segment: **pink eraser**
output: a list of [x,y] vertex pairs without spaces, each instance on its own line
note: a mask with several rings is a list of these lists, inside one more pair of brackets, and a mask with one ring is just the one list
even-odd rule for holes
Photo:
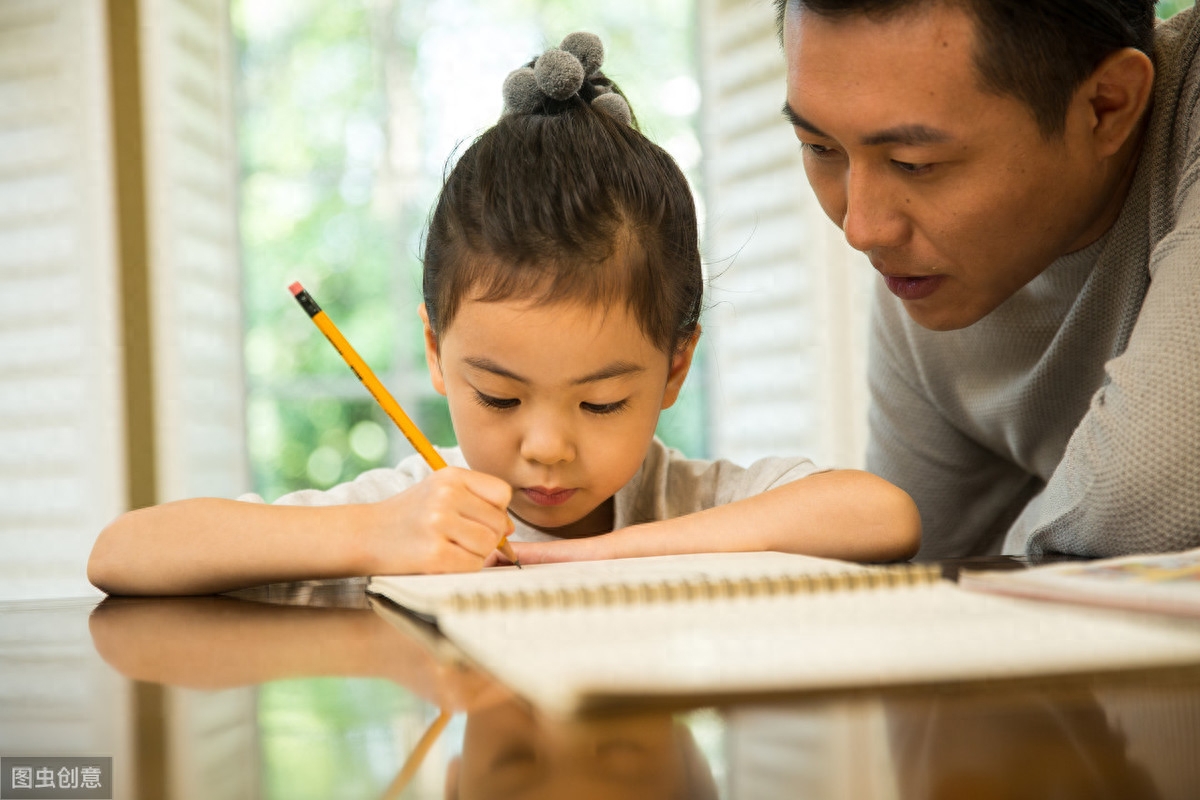
[[289,287],[290,290],[293,295],[296,296],[304,290],[300,282],[297,281],[292,283]]

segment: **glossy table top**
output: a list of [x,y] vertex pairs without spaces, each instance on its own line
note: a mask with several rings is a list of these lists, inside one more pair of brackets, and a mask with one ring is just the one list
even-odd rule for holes
[[359,582],[269,588],[229,597],[36,601],[0,605],[0,756],[112,755],[116,798],[162,798],[593,798],[1188,798],[1200,796],[1200,668],[784,698],[728,707],[629,712],[584,720],[543,717],[480,672],[442,660],[426,638],[402,632],[371,609]]

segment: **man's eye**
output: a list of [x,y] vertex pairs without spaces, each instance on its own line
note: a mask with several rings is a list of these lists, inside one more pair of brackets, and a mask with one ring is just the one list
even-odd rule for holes
[[893,160],[892,163],[903,172],[914,175],[924,174],[931,170],[933,166],[932,164],[918,164]]
[[582,408],[592,414],[603,415],[616,413],[625,409],[627,405],[627,400],[622,400],[617,402],[602,404],[596,404],[584,402],[580,404]]
[[812,143],[802,143],[802,148],[807,150],[813,157],[822,158],[828,157],[835,153],[833,149],[826,146]]
[[502,410],[514,408],[521,402],[515,398],[499,398],[487,395],[476,390],[475,393],[475,399],[481,405],[487,408]]

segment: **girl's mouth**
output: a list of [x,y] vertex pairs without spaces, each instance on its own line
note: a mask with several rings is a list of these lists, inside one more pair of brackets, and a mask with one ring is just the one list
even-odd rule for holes
[[529,487],[521,490],[534,504],[542,506],[556,506],[565,503],[574,495],[577,490],[564,488],[552,489],[544,487]]

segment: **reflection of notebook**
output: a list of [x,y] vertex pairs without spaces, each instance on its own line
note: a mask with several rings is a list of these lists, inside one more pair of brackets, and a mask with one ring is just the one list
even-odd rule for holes
[[463,664],[468,660],[459,648],[441,634],[436,626],[427,618],[416,615],[399,605],[374,597],[368,597],[370,608],[405,636],[416,642],[437,662],[444,665]]
[[866,568],[839,561],[771,553],[701,555],[536,566],[455,576],[396,576],[372,578],[368,589],[437,619],[438,628],[469,656],[509,686],[546,710],[569,711],[629,703],[707,701],[766,693],[842,689],[1200,663],[1200,624],[991,596],[963,591],[928,567]]

